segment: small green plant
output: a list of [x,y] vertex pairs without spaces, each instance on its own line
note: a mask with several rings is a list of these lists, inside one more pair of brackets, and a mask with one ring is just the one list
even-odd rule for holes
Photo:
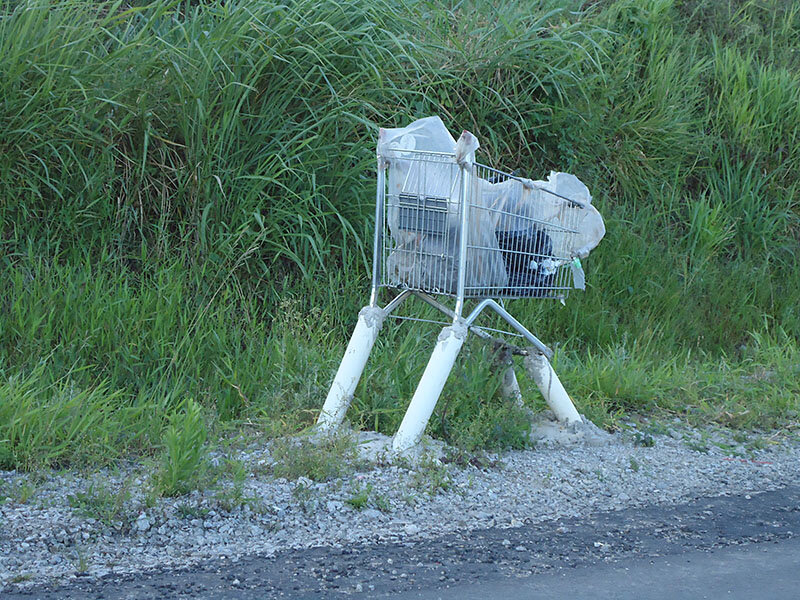
[[357,510],[360,510],[368,506],[370,499],[370,495],[372,491],[372,485],[369,484],[355,491],[352,496],[345,500],[346,503]]
[[156,476],[156,489],[163,496],[178,496],[199,487],[207,470],[207,450],[205,446],[207,433],[200,406],[192,398],[183,403],[183,410],[177,410],[172,416],[163,439],[164,446],[160,468]]
[[231,512],[245,504],[246,500],[243,494],[243,489],[239,486],[235,486],[223,489],[215,494],[215,500],[220,509],[226,512]]
[[601,398],[590,401],[580,408],[587,419],[599,427],[607,431],[614,432],[620,430],[620,421],[625,415],[624,410],[618,407],[614,406],[613,402],[609,402]]
[[132,511],[127,508],[127,503],[130,498],[130,480],[126,480],[118,490],[111,490],[107,485],[98,483],[93,481],[86,491],[80,491],[66,497],[70,506],[82,516],[96,519],[108,526],[121,521],[124,526],[129,526],[134,516]]
[[216,471],[218,476],[226,475],[232,479],[232,484],[225,485],[215,494],[215,499],[219,507],[223,510],[229,512],[248,504],[255,512],[265,512],[261,502],[258,498],[245,496],[244,491],[244,487],[248,474],[247,464],[240,460],[226,459]]
[[181,503],[177,505],[178,515],[184,519],[203,519],[210,513],[210,509],[193,505],[186,503]]
[[653,421],[646,427],[645,431],[647,435],[669,435],[670,431],[668,427],[663,423],[659,421]]
[[144,504],[146,508],[151,509],[157,505],[159,497],[159,491],[155,485],[146,490],[144,497]]
[[31,573],[26,572],[24,573],[20,573],[13,576],[8,581],[13,584],[18,583],[22,583],[33,579],[34,575]]
[[647,433],[635,432],[633,438],[634,446],[645,447],[651,447],[655,446],[655,441],[652,435]]
[[372,507],[382,512],[391,512],[391,507],[390,502],[387,496],[379,493],[374,490],[373,484],[369,483],[363,486],[357,486],[353,488],[352,495],[344,502],[357,510],[361,510],[367,507]]
[[231,477],[235,485],[242,486],[246,480],[248,475],[247,465],[243,461],[234,459],[225,459],[222,464],[221,473]]
[[720,441],[716,441],[712,444],[717,447],[724,452],[727,456],[742,456],[745,454],[744,450],[740,445],[736,444],[728,443]]
[[29,479],[25,479],[9,485],[3,494],[13,502],[21,504],[26,504],[35,494],[38,488],[36,484]]
[[634,473],[639,472],[640,468],[641,468],[640,464],[636,459],[635,457],[631,456],[629,459],[629,467],[631,471],[636,472]]
[[216,493],[215,499],[220,509],[227,512],[231,512],[241,507],[248,506],[253,512],[261,514],[267,512],[267,508],[261,499],[255,496],[246,496],[244,493],[243,485],[235,482],[234,485],[227,487]]
[[314,481],[326,481],[343,476],[352,472],[359,466],[356,461],[357,455],[354,441],[350,438],[345,436],[335,436],[315,441],[306,439],[286,438],[273,441],[270,449],[273,460],[272,470],[275,477],[295,480],[301,477],[305,477]]
[[88,572],[89,566],[89,560],[87,552],[84,548],[77,548],[75,556],[73,563],[74,567],[77,574],[84,574]]
[[699,440],[690,440],[686,441],[686,446],[689,448],[698,452],[707,454],[710,449],[709,443],[705,440],[701,439]]
[[452,489],[454,483],[449,470],[447,466],[437,459],[426,457],[417,465],[412,474],[411,481],[411,485],[414,489],[431,497],[433,497],[441,491],[446,491]]
[[382,512],[391,512],[391,505],[388,497],[384,494],[374,493],[373,496],[373,501],[375,508]]
[[485,451],[481,450],[467,451],[462,448],[447,447],[444,455],[441,460],[442,463],[454,465],[463,468],[470,466],[483,470],[497,469],[501,469],[504,465],[502,461],[496,458],[491,458]]
[[411,506],[417,505],[421,501],[418,495],[412,492],[408,493],[405,493],[402,497],[403,502]]
[[314,512],[318,506],[319,501],[314,489],[311,486],[304,483],[298,482],[292,490],[292,496],[298,503],[302,511],[307,514]]

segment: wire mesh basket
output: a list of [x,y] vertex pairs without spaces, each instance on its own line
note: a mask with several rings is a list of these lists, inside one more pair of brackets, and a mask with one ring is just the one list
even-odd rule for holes
[[401,150],[385,157],[389,164],[388,177],[379,177],[377,195],[378,230],[376,237],[376,280],[379,286],[457,297],[459,290],[459,277],[463,273],[463,298],[566,298],[572,286],[575,261],[573,250],[579,242],[579,225],[585,205],[521,178],[478,163],[459,165],[454,154],[409,150]]

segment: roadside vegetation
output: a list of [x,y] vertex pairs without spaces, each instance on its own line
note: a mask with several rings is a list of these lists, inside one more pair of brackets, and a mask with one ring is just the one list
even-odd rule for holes
[[[539,178],[552,169],[573,172],[587,183],[607,224],[608,236],[586,262],[588,288],[565,303],[515,301],[511,310],[557,349],[556,366],[580,410],[610,429],[631,412],[669,411],[689,420],[715,422],[743,429],[796,427],[800,408],[800,274],[796,257],[800,249],[800,4],[787,0],[621,0],[614,2],[439,2],[419,0],[147,2],[0,0],[0,453],[1,469],[101,465],[132,454],[162,461],[156,485],[167,496],[192,488],[205,459],[192,448],[242,430],[278,436],[313,424],[368,289],[377,128],[439,113],[452,131],[471,129],[482,141],[482,161]],[[463,448],[524,446],[524,414],[501,404],[489,349],[473,339],[462,353],[428,431]],[[348,416],[356,426],[393,433],[435,341],[436,328],[407,323],[384,328]],[[541,406],[534,388],[521,377],[531,407]],[[356,490],[353,502],[369,506],[369,495]]]

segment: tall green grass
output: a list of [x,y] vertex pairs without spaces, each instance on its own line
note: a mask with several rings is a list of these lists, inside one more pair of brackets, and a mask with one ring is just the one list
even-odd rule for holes
[[[619,1],[595,5],[555,0],[534,8],[518,2],[348,1],[114,2],[3,0],[0,4],[0,269],[0,460],[5,468],[74,463],[156,448],[175,409],[191,397],[205,407],[213,435],[229,423],[249,422],[277,433],[312,423],[367,293],[376,129],[439,113],[453,131],[468,127],[481,138],[483,161],[538,177],[553,169],[573,171],[588,184],[607,223],[608,235],[588,261],[588,289],[563,306],[519,300],[510,308],[550,343],[560,342],[559,366],[581,409],[608,419],[621,410],[700,407],[701,415],[746,426],[775,425],[799,408],[789,366],[798,353],[800,277],[796,268],[800,181],[800,11],[790,2]],[[361,425],[392,432],[427,358],[436,330],[407,325],[384,330],[350,416]],[[476,345],[465,353],[432,423],[431,432],[466,446],[518,444],[512,426],[506,433],[486,350]],[[775,371],[766,401],[748,382],[763,371]],[[752,401],[760,406],[733,421],[723,414]]]

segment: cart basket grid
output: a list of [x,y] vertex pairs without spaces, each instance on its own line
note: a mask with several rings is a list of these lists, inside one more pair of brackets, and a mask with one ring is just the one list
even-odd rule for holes
[[[379,179],[376,201],[383,204],[376,213],[382,221],[378,226],[380,255],[375,276],[380,286],[457,297],[459,265],[465,268],[464,298],[566,298],[573,285],[570,250],[577,234],[582,204],[533,185],[529,181],[478,163],[461,168],[452,154],[404,150],[385,157],[389,163],[388,177]],[[461,245],[461,235],[467,235],[466,246]],[[460,252],[467,253],[462,262]]]

